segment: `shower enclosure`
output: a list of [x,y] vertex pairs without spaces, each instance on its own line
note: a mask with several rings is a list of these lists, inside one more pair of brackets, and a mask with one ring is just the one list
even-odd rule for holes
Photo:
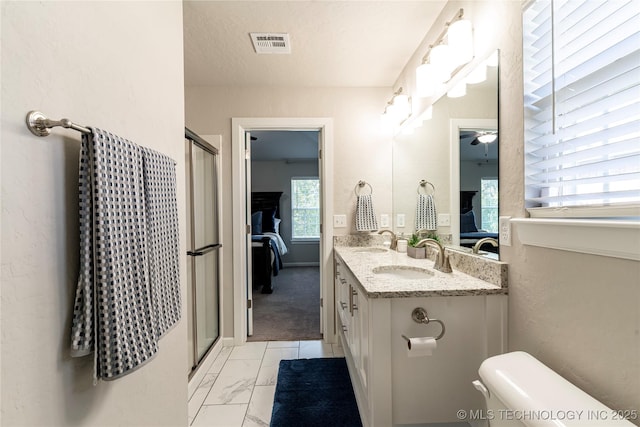
[[186,128],[185,135],[187,187],[187,273],[188,281],[187,304],[189,360],[189,372],[191,377],[204,357],[219,337],[220,314],[219,305],[220,292],[219,263],[220,252],[218,214],[218,151],[203,139]]

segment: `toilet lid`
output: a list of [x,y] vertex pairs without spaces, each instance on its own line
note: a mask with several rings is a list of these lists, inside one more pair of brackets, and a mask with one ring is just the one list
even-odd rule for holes
[[612,427],[617,426],[634,426],[628,421],[621,419],[620,415],[575,386],[526,352],[517,351],[488,358],[480,366],[479,375],[491,394],[502,402],[512,413],[504,414],[515,417],[527,426],[535,427],[588,426]]

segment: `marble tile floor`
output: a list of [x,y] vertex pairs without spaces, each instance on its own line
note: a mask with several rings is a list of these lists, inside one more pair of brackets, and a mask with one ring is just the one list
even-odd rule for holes
[[338,344],[329,344],[318,341],[289,341],[249,342],[242,346],[223,348],[190,398],[188,410],[190,426],[223,427],[244,427],[269,426],[277,378],[277,373],[280,360],[329,357],[344,357],[343,348]]

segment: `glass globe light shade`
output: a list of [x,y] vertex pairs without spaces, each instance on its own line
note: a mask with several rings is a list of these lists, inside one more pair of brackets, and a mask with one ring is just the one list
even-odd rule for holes
[[450,25],[447,33],[448,43],[451,49],[451,61],[457,66],[465,64],[473,59],[473,44],[472,25],[470,20],[458,20]]

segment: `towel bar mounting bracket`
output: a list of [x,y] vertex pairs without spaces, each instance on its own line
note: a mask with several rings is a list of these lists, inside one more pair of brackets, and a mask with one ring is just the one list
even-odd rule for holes
[[91,130],[83,126],[74,123],[69,119],[64,118],[58,121],[50,119],[42,113],[38,111],[32,110],[26,115],[26,124],[29,130],[36,136],[43,137],[50,135],[50,129],[54,127],[62,127],[75,130],[84,133],[91,133]]

